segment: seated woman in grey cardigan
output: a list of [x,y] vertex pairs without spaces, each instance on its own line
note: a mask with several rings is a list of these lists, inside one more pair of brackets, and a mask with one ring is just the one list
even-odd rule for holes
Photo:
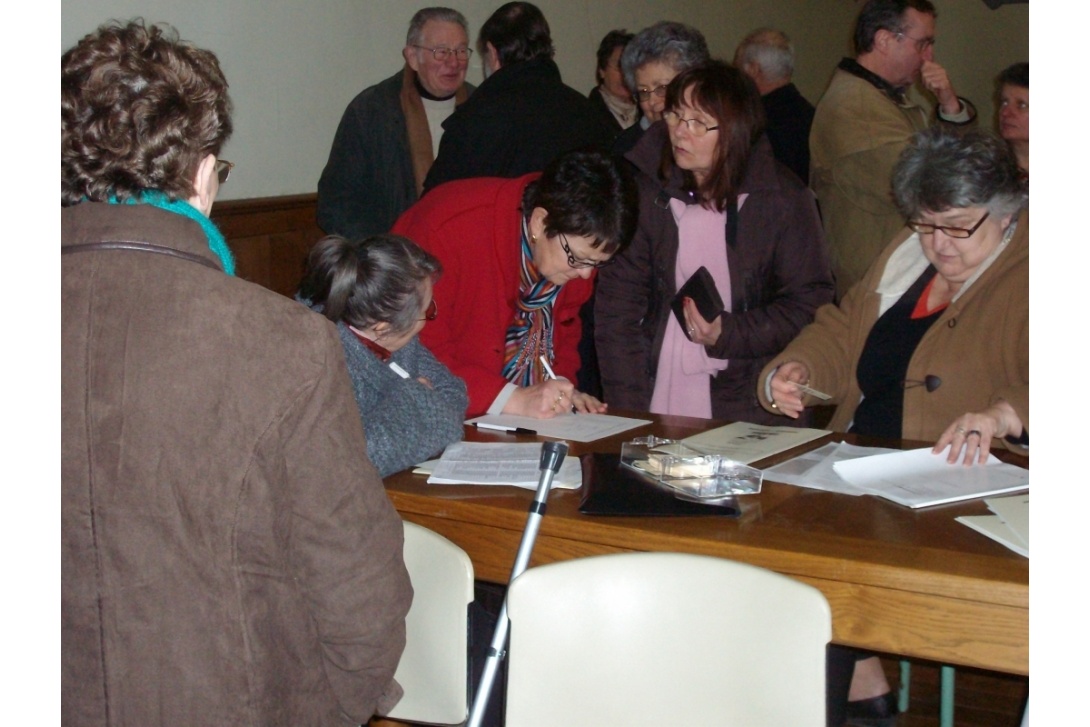
[[428,320],[435,320],[438,312],[432,296],[433,281],[441,274],[440,261],[408,239],[393,235],[377,235],[355,242],[333,235],[320,240],[309,254],[307,267],[297,299],[337,324],[365,433],[369,457],[383,477],[430,458],[461,438],[468,399],[464,382],[455,376],[420,343],[417,336]]

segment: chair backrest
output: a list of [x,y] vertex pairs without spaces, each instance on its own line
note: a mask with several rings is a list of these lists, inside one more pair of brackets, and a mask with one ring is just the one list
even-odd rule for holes
[[404,689],[404,697],[387,716],[392,719],[418,723],[452,725],[464,723],[468,716],[467,689],[467,609],[473,598],[474,573],[471,561],[461,548],[431,530],[406,521],[404,525],[405,540],[404,557],[414,590],[413,602],[406,619],[407,643],[394,677]]
[[510,628],[506,723],[510,727],[537,725],[641,725],[690,724],[750,727],[822,727],[825,723],[825,649],[831,637],[831,613],[825,597],[814,588],[771,571],[718,558],[674,553],[629,553],[580,559],[528,569],[511,584],[507,599]]

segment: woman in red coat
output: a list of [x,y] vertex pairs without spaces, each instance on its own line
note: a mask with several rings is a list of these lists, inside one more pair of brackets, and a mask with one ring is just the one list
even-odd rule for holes
[[[592,294],[595,268],[605,264],[633,237],[636,219],[636,189],[630,174],[615,158],[594,152],[572,152],[559,157],[542,172],[515,179],[482,178],[456,181],[437,187],[404,214],[391,231],[413,240],[440,260],[446,273],[433,289],[439,316],[421,332],[421,341],[467,385],[470,402],[467,414],[504,413],[546,418],[571,410],[594,413],[605,412],[605,405],[592,396],[576,390],[572,383],[581,364],[577,349],[581,333],[579,310]],[[543,356],[558,377],[555,381],[540,361]]]

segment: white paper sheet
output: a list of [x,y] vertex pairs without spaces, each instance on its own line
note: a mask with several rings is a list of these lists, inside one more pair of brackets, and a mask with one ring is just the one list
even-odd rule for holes
[[480,422],[511,428],[521,428],[534,431],[539,436],[578,442],[591,442],[618,434],[651,423],[651,420],[638,419],[602,414],[565,414],[549,419],[539,419],[514,415],[500,414],[502,415],[486,415],[467,420],[465,424],[474,424]]
[[805,453],[770,468],[764,470],[766,481],[773,481],[808,488],[856,496],[870,493],[852,485],[837,474],[834,468],[834,463],[884,453],[899,451],[894,449],[864,447],[843,443],[830,442],[817,449]]
[[[539,479],[542,443],[493,443],[459,442],[449,445],[443,452],[427,482],[431,484],[456,484],[511,485],[536,491]],[[582,472],[579,457],[567,456],[562,464],[559,472],[554,478],[552,487],[560,489],[578,489],[582,484]]]
[[846,481],[871,493],[912,508],[925,507],[1021,490],[1029,487],[1029,470],[1003,463],[991,455],[987,464],[968,466],[946,463],[947,453],[933,454],[929,448],[873,456],[835,463],[834,470]]

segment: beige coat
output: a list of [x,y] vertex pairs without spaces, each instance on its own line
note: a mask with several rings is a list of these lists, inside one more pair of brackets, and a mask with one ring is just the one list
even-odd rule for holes
[[[950,305],[926,332],[912,356],[906,375],[908,381],[922,381],[929,375],[941,377],[942,385],[931,393],[922,385],[905,389],[902,437],[906,439],[935,441],[952,421],[966,412],[983,410],[1000,398],[1009,402],[1029,431],[1029,211],[1024,210],[1013,238],[987,269]],[[878,315],[880,303],[879,285],[893,256],[903,268],[927,266],[916,236],[906,229],[885,250],[864,278],[838,306],[829,304],[818,311],[815,321],[761,372],[758,395],[764,408],[772,410],[764,384],[775,367],[792,360],[804,363],[810,371],[810,386],[833,396],[831,403],[838,405],[829,427],[836,431],[848,431],[861,396],[855,371],[863,346]],[[808,396],[807,405],[818,403]]]
[[401,691],[392,678],[404,643],[404,618],[412,596],[402,557],[402,526],[366,453],[364,436],[336,330],[330,322],[290,299],[223,273],[196,222],[147,206],[117,206],[87,202],[62,211],[62,250],[107,241],[152,243],[197,259],[126,249],[62,254],[62,722],[71,725],[328,725],[366,722],[376,707],[390,707]]
[[905,221],[893,203],[890,180],[894,165],[913,134],[928,127],[929,119],[925,110],[911,103],[899,105],[869,81],[839,68],[816,108],[810,136],[811,171],[810,185],[818,199],[833,260],[838,292],[841,297],[861,278],[886,244],[900,231]]

